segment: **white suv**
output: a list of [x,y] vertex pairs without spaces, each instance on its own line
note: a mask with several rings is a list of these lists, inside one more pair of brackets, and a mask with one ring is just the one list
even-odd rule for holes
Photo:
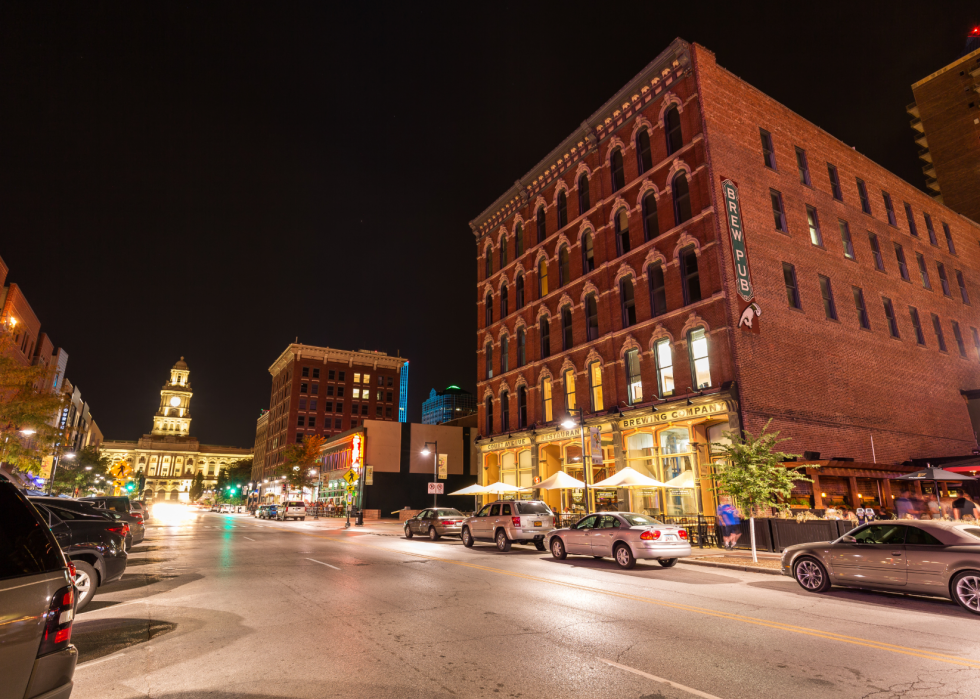
[[277,509],[277,513],[276,518],[281,521],[292,519],[296,519],[305,520],[306,512],[306,507],[304,502],[300,501],[289,501],[281,504]]
[[545,535],[554,528],[554,515],[548,506],[542,501],[502,500],[487,505],[473,516],[464,520],[461,533],[462,541],[466,547],[472,547],[475,541],[495,542],[499,551],[509,551],[513,543],[534,544],[539,551],[545,551]]

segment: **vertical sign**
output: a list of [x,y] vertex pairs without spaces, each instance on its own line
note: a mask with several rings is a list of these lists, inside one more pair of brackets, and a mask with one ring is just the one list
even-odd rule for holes
[[744,241],[744,237],[738,190],[737,186],[729,179],[725,179],[722,183],[722,189],[725,202],[726,218],[728,223],[736,277],[737,293],[745,302],[750,302],[753,297],[753,292],[749,273],[748,260]]
[[448,469],[448,455],[444,454],[438,454],[438,479],[447,479]]
[[365,465],[365,485],[373,485],[373,465]]
[[589,426],[589,451],[593,465],[602,463],[603,459],[603,455],[601,441],[601,426]]

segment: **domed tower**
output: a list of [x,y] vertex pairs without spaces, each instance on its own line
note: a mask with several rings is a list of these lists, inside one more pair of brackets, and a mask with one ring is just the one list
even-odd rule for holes
[[169,381],[162,387],[160,407],[154,418],[154,423],[151,435],[161,435],[188,436],[191,417],[189,406],[192,395],[188,366],[183,357],[173,366]]

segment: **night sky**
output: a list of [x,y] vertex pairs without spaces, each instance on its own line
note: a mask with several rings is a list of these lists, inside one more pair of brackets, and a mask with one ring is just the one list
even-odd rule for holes
[[[925,185],[904,106],[912,101],[911,84],[959,56],[970,28],[980,22],[980,2],[943,2],[941,14],[927,3],[666,3],[456,3],[427,9],[414,3],[107,3],[2,3],[0,9],[0,253],[52,339],[69,353],[68,378],[80,388],[107,439],[135,439],[149,430],[169,368],[184,354],[194,387],[192,434],[207,443],[252,446],[258,410],[268,407],[271,364],[292,340],[344,349],[375,349],[410,358],[409,419],[418,422],[428,389],[455,383],[475,391],[476,252],[468,224],[678,36],[707,46],[728,69],[918,187]],[[673,14],[672,4],[693,8]]]

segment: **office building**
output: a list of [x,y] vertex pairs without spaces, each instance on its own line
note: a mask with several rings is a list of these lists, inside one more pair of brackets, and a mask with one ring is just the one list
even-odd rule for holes
[[423,402],[422,411],[422,424],[438,424],[476,413],[476,398],[469,392],[454,385],[452,385],[441,391],[431,389],[429,398]]

